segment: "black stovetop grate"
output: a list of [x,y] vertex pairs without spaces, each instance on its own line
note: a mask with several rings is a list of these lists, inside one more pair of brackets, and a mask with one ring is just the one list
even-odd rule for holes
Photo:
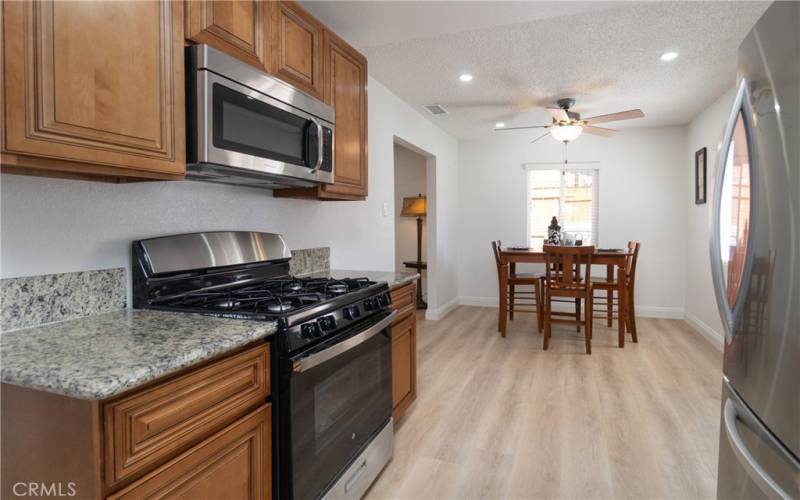
[[160,306],[180,310],[184,309],[203,310],[211,312],[239,312],[260,313],[280,315],[298,311],[307,307],[327,301],[373,284],[368,278],[347,278],[343,279],[323,278],[292,278],[269,279],[259,283],[223,290],[193,292],[170,301],[162,302]]

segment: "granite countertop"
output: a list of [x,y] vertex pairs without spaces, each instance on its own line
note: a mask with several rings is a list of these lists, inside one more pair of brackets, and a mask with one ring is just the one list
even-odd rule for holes
[[375,282],[386,281],[391,289],[392,288],[411,282],[420,278],[420,274],[413,271],[390,272],[380,271],[358,270],[345,270],[333,269],[328,272],[313,273],[312,276],[327,277],[331,277],[339,279],[346,278],[358,278],[365,277]]
[[2,382],[83,399],[106,399],[183,368],[272,335],[277,329],[277,323],[219,318],[195,314],[140,310],[121,310],[37,327],[4,332],[0,337],[0,378]]

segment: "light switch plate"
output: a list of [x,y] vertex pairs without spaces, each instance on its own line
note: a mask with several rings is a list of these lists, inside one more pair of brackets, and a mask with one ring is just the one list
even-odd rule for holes
[[389,215],[389,206],[388,202],[384,202],[382,205],[382,213],[383,217],[388,217]]

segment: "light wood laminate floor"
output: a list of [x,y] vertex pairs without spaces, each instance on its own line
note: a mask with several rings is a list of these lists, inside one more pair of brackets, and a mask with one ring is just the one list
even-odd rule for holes
[[554,327],[550,350],[542,351],[542,336],[536,332],[532,315],[521,315],[510,323],[506,339],[497,334],[497,309],[461,306],[439,322],[419,320],[418,337],[418,398],[397,428],[395,456],[367,494],[368,498],[707,498],[715,497],[721,384],[721,354],[681,320],[638,318],[639,343],[626,342],[625,349],[616,348],[616,329],[603,327],[604,320],[595,320],[592,356],[585,355],[582,336],[567,324]]

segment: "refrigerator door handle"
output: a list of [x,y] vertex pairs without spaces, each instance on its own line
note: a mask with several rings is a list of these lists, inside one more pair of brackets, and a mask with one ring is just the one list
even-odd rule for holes
[[[722,267],[720,231],[720,219],[722,203],[723,187],[728,156],[736,125],[741,116],[744,122],[745,131],[747,135],[747,147],[751,157],[750,162],[755,162],[755,147],[750,135],[754,120],[749,101],[748,81],[743,77],[739,83],[730,115],[723,134],[721,146],[717,158],[714,191],[711,214],[711,232],[709,244],[713,287],[722,321],[724,333],[728,344],[732,343],[736,322],[742,311],[742,300],[736,300],[735,305],[732,309],[727,301],[726,283]],[[741,296],[745,292],[750,272],[752,258],[752,241],[748,241],[740,289],[738,295]],[[751,188],[751,197],[755,195],[755,180],[753,172],[752,164],[750,168]],[[753,231],[748,232],[752,235]]]
[[737,403],[731,399],[727,399],[723,411],[725,432],[733,451],[739,462],[747,472],[749,476],[769,498],[791,500],[792,496],[788,493],[766,472],[752,455],[740,435],[736,426],[738,419],[755,430],[760,428],[766,437],[768,444],[782,455],[786,454],[777,443],[772,442],[772,436],[752,417],[746,412],[740,412]]

